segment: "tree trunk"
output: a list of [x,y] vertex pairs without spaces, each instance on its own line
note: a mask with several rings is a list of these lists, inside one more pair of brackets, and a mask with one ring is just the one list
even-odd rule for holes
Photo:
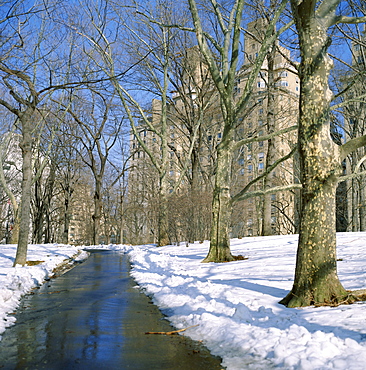
[[191,187],[189,196],[190,196],[189,208],[190,220],[188,220],[189,224],[188,235],[187,235],[189,243],[194,243],[194,241],[199,239],[200,234],[198,226],[200,222],[199,218],[198,220],[199,215],[197,211],[197,205],[196,203],[198,199],[200,193],[199,188],[199,151],[198,147],[193,149],[191,156],[192,168],[192,172]]
[[204,262],[226,262],[234,260],[234,259],[230,251],[230,240],[229,233],[231,217],[231,197],[230,192],[231,172],[232,152],[230,144],[232,140],[232,131],[224,132],[222,141],[219,146],[217,154],[217,166],[216,170],[214,191],[212,205],[212,221],[209,253],[203,261]]
[[298,246],[294,285],[290,293],[280,302],[290,307],[305,306],[341,302],[347,294],[338,279],[336,265],[336,235],[335,196],[338,179],[342,172],[340,150],[330,137],[329,108],[331,96],[328,86],[328,76],[333,64],[326,52],[330,43],[326,32],[326,28],[316,17],[308,19],[301,14],[300,19],[296,18],[302,56],[300,68],[301,90],[300,98],[299,147],[300,164],[303,184],[299,242]]
[[18,211],[20,210],[18,208],[17,211],[15,215],[14,216],[14,220],[11,232],[10,243],[11,244],[18,244],[19,236],[20,220]]
[[99,244],[100,230],[101,214],[102,209],[101,190],[101,179],[99,176],[95,176],[95,182],[94,203],[94,213],[92,217],[93,221],[93,238],[92,242],[94,246]]
[[[34,184],[33,203],[33,233],[32,242],[36,244],[42,243],[43,230],[44,226],[44,209],[42,195],[41,177],[40,176]],[[38,161],[35,165],[35,167],[40,164]]]
[[[276,121],[275,116],[275,100],[274,87],[275,83],[274,74],[274,60],[276,53],[276,46],[274,44],[269,52],[267,57],[268,69],[268,79],[267,102],[267,133],[272,134],[275,130],[275,125]],[[273,235],[272,226],[272,207],[271,194],[265,194],[263,198],[262,236]],[[268,140],[266,160],[266,169],[275,162],[276,158],[277,150],[275,146],[275,138]],[[264,177],[264,191],[272,186],[271,173]]]
[[69,240],[69,231],[70,219],[69,212],[71,195],[72,189],[70,192],[70,187],[66,185],[66,190],[64,190],[65,197],[64,201],[63,220],[63,227],[61,239],[63,244],[68,244]]
[[159,200],[158,223],[158,247],[162,246],[169,245],[170,241],[168,231],[169,227],[168,216],[168,198],[167,200],[168,187],[166,183],[167,181],[165,172],[160,180],[160,192],[159,196],[160,202]]
[[19,236],[15,261],[14,262],[14,266],[18,264],[23,265],[26,263],[28,242],[30,227],[31,196],[32,178],[32,146],[33,142],[32,135],[32,127],[31,123],[32,113],[27,110],[21,115],[22,131],[22,139],[20,145],[22,152],[22,158],[23,162],[22,167],[22,184],[21,186],[22,192],[20,209],[20,213]]

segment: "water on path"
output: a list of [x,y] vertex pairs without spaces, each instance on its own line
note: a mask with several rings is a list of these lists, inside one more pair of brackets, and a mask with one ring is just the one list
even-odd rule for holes
[[174,330],[145,295],[139,292],[133,280],[129,275],[129,265],[127,256],[118,252],[103,251],[92,253],[88,260],[56,279],[44,284],[35,294],[26,296],[16,314],[17,321],[16,325],[6,330],[0,343],[0,369],[84,369],[91,370],[95,369],[178,370],[210,370],[221,369],[220,359],[212,356],[202,345],[183,336],[146,335],[145,332],[169,331]]

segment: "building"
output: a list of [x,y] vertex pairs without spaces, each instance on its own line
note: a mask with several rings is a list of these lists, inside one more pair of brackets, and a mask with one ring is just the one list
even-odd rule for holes
[[[290,51],[278,45],[277,50],[271,57],[265,59],[253,88],[252,103],[237,129],[237,140],[257,136],[262,136],[297,124],[300,87],[296,69],[291,60]],[[271,140],[272,150],[271,161],[268,157],[269,149],[269,141],[259,141],[241,147],[236,155],[236,162],[233,167],[236,175],[233,191],[238,191],[244,186],[263,174],[267,166],[290,152],[296,141],[296,132],[276,137]],[[233,229],[233,236],[248,236],[261,234],[263,225],[263,198],[256,197],[246,200],[237,205],[233,213],[236,218]],[[287,234],[295,231],[294,199],[296,195],[289,193],[273,193],[271,197],[271,213],[272,233],[277,234]],[[261,47],[261,43],[265,30],[265,21],[260,19],[248,25],[248,35],[245,41],[245,62],[237,77],[236,92],[239,97],[247,82],[249,73]],[[294,159],[289,159],[280,165],[265,178],[253,186],[249,191],[266,187],[279,186],[294,183]]]

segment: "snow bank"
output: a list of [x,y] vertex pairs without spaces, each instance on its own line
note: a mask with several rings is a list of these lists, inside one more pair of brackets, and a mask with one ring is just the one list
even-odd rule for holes
[[14,324],[15,318],[12,314],[18,306],[22,296],[28,293],[35,287],[40,285],[53,274],[53,270],[61,264],[77,262],[80,262],[88,257],[88,253],[79,249],[81,248],[65,245],[30,245],[28,249],[28,261],[43,261],[42,263],[32,266],[20,266],[12,267],[13,265],[16,253],[16,245],[1,245],[0,260],[0,335],[4,332],[6,328]]
[[[208,243],[186,246],[169,246],[160,248],[145,246],[125,248],[133,264],[132,275],[146,294],[150,295],[174,326],[180,329],[196,325],[183,333],[196,340],[202,340],[213,354],[222,357],[224,366],[229,370],[282,368],[289,369],[355,369],[365,369],[366,359],[366,306],[364,302],[348,306],[295,309],[287,308],[277,303],[292,287],[297,245],[297,236],[278,236],[247,238],[232,241],[232,254],[248,256],[248,260],[219,264],[201,262],[208,250]],[[339,276],[346,289],[360,289],[366,287],[366,233],[346,233],[338,235]]]
[[[143,291],[153,299],[174,326],[179,329],[191,327],[182,333],[196,340],[202,340],[212,353],[221,357],[223,366],[230,370],[255,370],[277,368],[292,370],[362,370],[366,368],[366,303],[360,302],[349,306],[291,309],[278,304],[279,300],[285,296],[292,287],[297,245],[297,236],[257,237],[231,240],[232,254],[245,256],[250,259],[221,264],[201,263],[209,248],[208,242],[177,246],[156,247],[149,245],[135,247],[118,245],[97,246],[98,249],[120,250],[129,255],[132,265],[131,273]],[[54,268],[69,258],[82,259],[87,257],[86,253],[76,256],[80,248],[58,245],[44,245],[30,246],[28,259],[46,261],[39,265],[12,268],[15,246],[5,245],[0,252],[0,334],[15,321],[11,314],[18,305],[20,297],[48,278]],[[340,233],[338,237],[338,270],[340,279],[346,289],[361,289],[366,287],[366,233]]]

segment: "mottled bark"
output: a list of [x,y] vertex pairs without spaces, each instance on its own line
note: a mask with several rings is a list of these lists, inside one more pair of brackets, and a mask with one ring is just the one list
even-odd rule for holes
[[307,0],[298,6],[297,1],[292,0],[293,11],[299,35],[301,52],[300,79],[301,83],[299,132],[298,132],[301,179],[303,185],[299,240],[294,284],[292,291],[280,302],[290,307],[339,302],[343,300],[347,294],[338,279],[336,264],[336,236],[335,195],[338,178],[342,172],[340,147],[333,142],[330,135],[329,108],[332,96],[328,86],[329,73],[332,67],[332,62],[326,51],[331,42],[327,35],[328,26],[325,20],[314,18],[311,4]]

